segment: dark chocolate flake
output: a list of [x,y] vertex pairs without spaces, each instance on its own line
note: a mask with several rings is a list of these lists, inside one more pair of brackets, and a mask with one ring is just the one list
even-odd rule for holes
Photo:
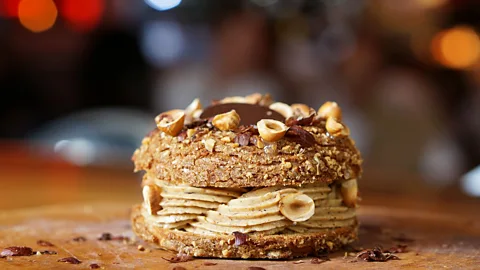
[[237,143],[241,146],[247,146],[250,142],[250,137],[251,137],[250,133],[239,133],[241,134],[237,134],[234,140],[235,143]]
[[74,257],[65,257],[67,258],[62,258],[57,261],[58,262],[62,262],[72,264],[80,264],[81,262],[81,261]]
[[98,264],[94,263],[93,263],[89,265],[89,268],[92,269],[99,269],[100,267]]
[[109,233],[102,233],[102,235],[98,238],[97,239],[97,240],[102,241],[107,241],[112,240],[112,235]]
[[72,241],[79,242],[84,242],[88,240],[84,237],[82,236],[78,236],[80,237],[76,237],[72,239]]
[[57,253],[56,251],[50,250],[42,250],[44,251],[40,251],[39,250],[40,254],[45,255],[56,255]]
[[390,260],[397,260],[401,259],[399,258],[395,255],[389,252],[384,252],[380,247],[376,247],[374,248],[365,250],[357,254],[357,259],[358,259],[370,262],[375,262],[373,261],[380,262],[384,262]]
[[330,258],[327,256],[322,256],[320,257],[312,258],[310,262],[313,264],[319,264],[323,263],[327,261],[330,261]]
[[235,246],[240,246],[246,243],[248,235],[247,234],[236,231],[232,233],[234,234],[235,240]]
[[174,257],[170,258],[166,258],[162,257],[162,259],[163,259],[170,262],[171,263],[177,263],[184,262],[188,261],[193,260],[193,257],[189,255],[185,254],[178,254]]
[[37,243],[37,245],[47,247],[52,247],[54,246],[51,242],[43,240],[38,240]]
[[301,127],[297,125],[292,125],[289,129],[286,134],[286,137],[291,140],[297,143],[298,143],[304,147],[313,147],[316,143],[315,137],[312,134]]
[[291,117],[285,120],[285,124],[288,126],[292,126],[296,125],[303,126],[309,126],[313,125],[315,117],[315,113],[313,113],[308,116],[309,117],[303,117],[299,118]]
[[8,247],[4,249],[0,252],[0,257],[17,256],[30,256],[34,254],[35,254],[32,249],[33,248],[22,246],[24,247],[13,246],[12,247]]

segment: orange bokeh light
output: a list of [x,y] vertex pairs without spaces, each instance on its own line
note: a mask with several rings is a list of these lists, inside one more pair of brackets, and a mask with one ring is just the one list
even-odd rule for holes
[[26,28],[33,32],[42,32],[47,30],[51,28],[54,24],[56,20],[58,13],[55,3],[51,0],[23,0],[19,3],[18,10],[18,16],[21,24]]
[[95,27],[99,22],[103,13],[104,9],[104,0],[63,0],[60,6],[60,11],[64,18],[74,30],[84,31],[89,30]]
[[431,48],[434,59],[443,65],[450,68],[463,69],[471,67],[478,62],[480,55],[480,40],[478,34],[471,27],[465,26],[458,26],[438,33],[433,39],[431,44]]

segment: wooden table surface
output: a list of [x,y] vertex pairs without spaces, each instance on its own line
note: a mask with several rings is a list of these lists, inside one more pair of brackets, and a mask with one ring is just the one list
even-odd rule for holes
[[[57,255],[39,255],[20,257],[0,258],[0,270],[21,267],[29,269],[89,269],[89,264],[96,263],[107,269],[173,269],[180,266],[186,269],[247,269],[254,266],[269,269],[315,269],[320,265],[311,263],[311,258],[288,261],[196,259],[191,261],[173,264],[161,258],[173,257],[172,253],[156,249],[137,240],[133,244],[120,241],[97,241],[98,237],[105,232],[134,238],[129,226],[128,215],[130,206],[141,201],[140,177],[130,172],[131,167],[122,169],[82,168],[70,165],[53,158],[42,158],[17,148],[0,154],[0,236],[0,249],[10,246],[28,246],[36,250],[55,250]],[[365,184],[366,188],[361,189],[363,201],[358,213],[361,222],[360,241],[353,246],[371,249],[379,244],[385,248],[406,243],[408,252],[397,254],[400,260],[381,262],[356,262],[352,253],[343,251],[329,254],[331,261],[324,262],[320,266],[326,269],[374,269],[383,268],[440,269],[480,269],[480,232],[479,201],[466,198],[452,192],[429,192],[423,187],[407,195],[400,193],[384,193]],[[73,256],[81,260],[82,264],[74,265],[57,262],[60,258]],[[36,245],[38,240],[49,240],[55,247],[43,247]],[[83,236],[88,239],[84,242],[71,241],[76,236]],[[137,249],[139,243],[148,249],[142,252]],[[377,173],[370,177],[383,177]],[[205,262],[216,263],[207,266]]]

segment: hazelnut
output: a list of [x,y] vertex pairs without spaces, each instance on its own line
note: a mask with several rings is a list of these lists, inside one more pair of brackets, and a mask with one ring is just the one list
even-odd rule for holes
[[156,122],[158,128],[165,133],[172,136],[176,136],[181,130],[183,127],[185,119],[185,112],[182,110],[175,109],[177,110],[171,110],[163,113],[159,115],[155,118],[155,122]]
[[293,116],[293,111],[292,107],[287,104],[280,102],[274,102],[276,103],[272,103],[269,107],[270,109],[275,111],[279,113],[287,119]]
[[203,113],[203,110],[202,109],[198,109],[192,112],[192,118],[195,119],[199,119],[201,114]]
[[305,104],[295,103],[290,106],[293,111],[294,116],[299,117],[307,117],[311,115],[311,114],[315,112],[313,109],[306,105]]
[[273,142],[283,138],[288,129],[288,127],[283,123],[279,121],[270,119],[263,119],[259,121],[258,120],[257,125],[258,131],[260,135],[265,141],[269,142]]
[[251,104],[258,104],[262,99],[262,95],[259,93],[253,93],[255,94],[247,95],[245,98],[245,102]]
[[153,215],[157,213],[157,211],[161,210],[160,202],[161,200],[160,191],[158,186],[154,185],[146,185],[143,187],[142,194],[144,199],[144,203],[145,207],[150,215]]
[[226,113],[220,114],[219,114],[214,117],[212,121],[212,124],[219,129],[223,131],[235,129],[239,125],[240,121],[240,117],[235,110],[232,110]]
[[197,98],[196,98],[188,105],[184,111],[186,116],[187,122],[191,122],[195,117],[194,118],[194,114],[197,110],[201,110],[202,108],[202,104],[201,104],[199,99]]
[[351,179],[346,181],[341,184],[341,193],[343,198],[343,202],[349,207],[355,207],[357,200],[358,188],[356,179]]
[[246,98],[241,96],[234,96],[232,97],[226,97],[220,101],[221,104],[228,103],[247,103],[246,100]]
[[349,132],[348,130],[344,125],[339,122],[334,118],[333,117],[329,117],[326,122],[326,129],[329,134],[335,137],[349,136]]
[[341,109],[336,102],[332,102],[328,101],[329,102],[325,102],[318,110],[317,113],[318,117],[325,118],[325,119],[331,117],[340,120],[342,119],[342,113]]

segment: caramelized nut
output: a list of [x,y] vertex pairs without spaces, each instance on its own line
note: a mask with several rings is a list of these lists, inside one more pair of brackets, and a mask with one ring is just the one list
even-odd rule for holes
[[192,112],[192,118],[195,119],[199,119],[201,114],[203,113],[203,110],[202,109],[198,109]]
[[263,119],[259,121],[258,120],[257,125],[258,131],[260,135],[265,141],[272,142],[276,141],[284,137],[285,133],[287,132],[288,128],[285,124],[279,121],[270,119]]
[[349,132],[347,128],[342,124],[338,122],[335,118],[331,117],[329,117],[326,122],[326,129],[331,136],[337,137],[348,136],[349,134]]
[[341,184],[341,192],[345,205],[349,206],[350,207],[355,207],[357,200],[358,189],[357,185],[357,181],[356,179],[352,179],[346,181]]
[[143,187],[142,194],[144,199],[144,203],[147,210],[150,215],[156,214],[161,208],[160,204],[161,198],[160,194],[159,187],[155,185],[146,185]]
[[224,104],[225,103],[247,103],[246,98],[241,96],[235,96],[231,97],[225,97],[224,99],[220,100],[220,103]]
[[296,103],[294,104],[292,104],[291,107],[293,111],[294,116],[299,117],[308,117],[315,111],[308,106],[304,104]]
[[315,205],[313,200],[308,196],[302,193],[298,192],[299,193],[295,193],[289,194],[283,197],[280,202],[279,207],[281,213],[287,218],[292,221],[297,222],[306,221],[314,215],[315,209]]
[[239,125],[240,121],[240,117],[235,110],[232,110],[226,113],[216,115],[213,119],[212,122],[213,125],[222,131],[235,129]]
[[293,111],[292,107],[287,104],[280,102],[275,102],[269,106],[270,109],[275,111],[279,113],[287,119],[293,116]]
[[167,134],[172,136],[176,136],[181,130],[183,127],[185,119],[185,114],[183,110],[177,110],[171,110],[163,113],[157,116],[155,119],[156,124],[159,129]]
[[324,118],[326,119],[330,117],[340,120],[342,119],[342,113],[341,109],[336,102],[332,102],[328,101],[329,102],[325,102],[318,110],[317,113],[318,117]]
[[255,94],[247,95],[245,98],[245,102],[251,104],[258,104],[262,99],[262,95],[259,93],[253,93]]
[[202,104],[201,104],[199,99],[197,98],[195,99],[194,99],[190,105],[188,105],[184,111],[186,116],[186,122],[191,122],[194,118],[195,120],[194,114],[197,110],[201,110],[202,108]]

